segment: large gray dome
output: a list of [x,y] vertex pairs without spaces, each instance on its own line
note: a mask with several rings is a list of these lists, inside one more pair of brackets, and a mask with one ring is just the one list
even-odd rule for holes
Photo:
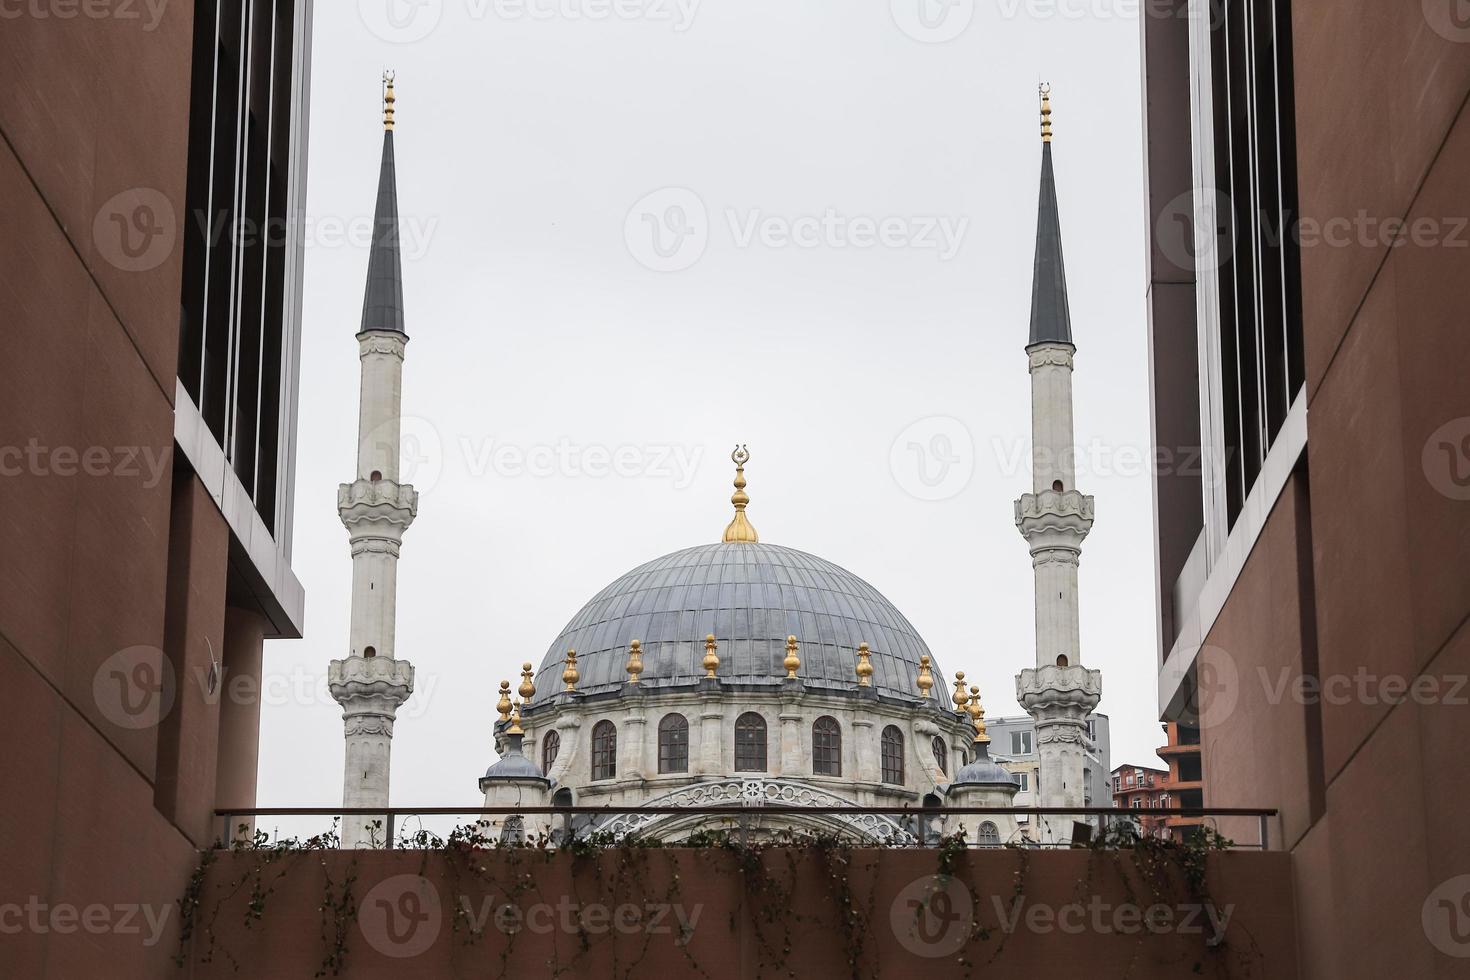
[[[617,578],[584,606],[551,645],[536,676],[537,702],[560,690],[566,650],[578,651],[579,693],[615,691],[624,681],[629,642],[642,640],[644,670],[640,682],[652,688],[694,684],[703,674],[704,637],[713,632],[719,644],[719,676],[725,684],[774,684],[784,676],[785,637],[795,634],[800,642],[800,676],[808,688],[850,691],[855,687],[856,647],[866,641],[872,650],[873,685],[880,694],[916,699],[919,658],[930,651],[910,622],[878,590],[846,570],[812,554],[770,544],[735,542],[695,546],[651,561]],[[950,704],[939,664],[931,662],[938,705]]]

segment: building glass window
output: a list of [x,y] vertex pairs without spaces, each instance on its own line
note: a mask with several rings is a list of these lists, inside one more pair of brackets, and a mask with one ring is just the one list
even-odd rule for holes
[[1032,753],[1032,731],[1028,730],[1012,731],[1011,735],[1012,755],[1028,755]]
[[545,735],[542,745],[542,775],[548,775],[558,755],[560,746],[560,736],[556,730],[550,730]]
[[1232,528],[1304,380],[1295,148],[1290,0],[1229,0],[1211,26],[1215,180],[1218,187],[1218,254],[1214,261],[1219,277],[1219,363],[1224,444],[1216,455],[1224,467],[1227,518]]
[[756,712],[746,712],[737,718],[735,730],[735,771],[765,771],[767,767],[767,727],[764,718]]
[[903,756],[904,742],[903,735],[897,727],[890,725],[883,729],[880,740],[881,774],[882,782],[894,784],[904,784],[904,763]]
[[821,716],[812,725],[812,767],[815,774],[835,776],[841,776],[841,733],[839,723],[830,716]]
[[937,766],[941,774],[947,774],[946,755],[946,747],[943,739],[937,736],[932,739],[932,751]]
[[658,770],[659,774],[672,773],[683,773],[688,771],[689,754],[688,749],[688,722],[682,714],[673,713],[665,716],[660,722],[658,728]]
[[1029,773],[1025,772],[1015,773],[1018,780],[1020,791],[1023,792],[1029,791]]
[[282,453],[283,395],[291,384],[288,312],[291,306],[288,258],[297,236],[270,232],[291,227],[294,221],[289,183],[295,147],[292,140],[292,77],[296,4],[290,0],[235,0],[194,4],[192,69],[179,333],[178,377],[268,530],[275,534],[277,517],[285,513],[282,465],[291,448]]
[[999,847],[1001,842],[997,825],[989,820],[981,822],[978,833],[978,842],[981,847]]
[[616,775],[616,744],[617,736],[615,724],[608,720],[602,720],[594,726],[592,734],[592,780],[613,779]]

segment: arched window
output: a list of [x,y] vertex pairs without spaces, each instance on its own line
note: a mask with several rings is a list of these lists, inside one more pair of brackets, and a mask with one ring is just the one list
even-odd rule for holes
[[767,767],[767,727],[764,718],[756,712],[746,712],[737,718],[735,729],[735,771],[765,771]]
[[658,726],[658,773],[683,773],[688,771],[689,754],[688,749],[688,722],[682,714],[672,713],[663,717]]
[[815,774],[841,776],[841,733],[839,723],[830,716],[821,716],[812,725],[812,767]]
[[998,829],[996,824],[988,820],[981,822],[978,833],[978,842],[980,846],[993,847],[999,847],[1001,842]]
[[548,776],[559,752],[560,742],[559,733],[554,729],[548,731],[543,739],[542,748],[542,774]]
[[904,762],[903,758],[904,740],[901,731],[895,726],[889,725],[882,730],[880,742],[881,776],[883,783],[904,784]]
[[617,734],[615,724],[608,720],[601,720],[592,729],[592,780],[613,779],[616,775],[616,748]]
[[941,737],[935,736],[932,740],[932,751],[938,768],[941,774],[947,774],[946,758],[947,754],[945,743]]

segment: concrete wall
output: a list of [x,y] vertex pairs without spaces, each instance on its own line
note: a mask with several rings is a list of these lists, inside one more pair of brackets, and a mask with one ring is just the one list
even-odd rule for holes
[[[785,974],[804,977],[865,976],[1072,975],[1083,962],[1090,976],[1169,980],[1191,975],[1295,980],[1296,971],[1288,861],[1283,854],[1227,853],[1210,859],[1205,882],[1218,916],[1230,911],[1219,948],[1206,948],[1209,919],[1190,910],[1198,904],[1179,883],[1155,888],[1137,877],[1130,860],[1102,852],[968,852],[958,856],[953,880],[938,881],[936,851],[852,851],[844,871],[836,854],[771,852],[763,860],[766,873],[745,878],[735,856],[718,849],[670,849],[636,852],[624,863],[617,852],[579,859],[537,851],[479,853],[468,863],[411,852],[360,852],[356,857],[356,915],[345,919],[345,977],[462,976],[696,976],[716,978]],[[259,923],[245,927],[248,884],[195,928],[189,976],[234,978],[231,956],[247,965],[251,976],[311,976],[327,954],[320,909],[329,877],[339,888],[348,872],[348,854],[301,854],[266,870],[275,885]],[[203,897],[209,907],[238,879],[250,880],[257,857],[223,854],[209,872]],[[1151,934],[1139,926],[1143,906],[1168,906],[1173,923]],[[469,918],[450,916],[458,909],[484,924],[480,939],[470,943]],[[535,888],[519,889],[513,881],[534,867]],[[860,915],[850,929],[839,924],[839,912]],[[580,912],[586,925],[585,948],[574,917]],[[791,950],[781,970],[774,967],[785,945]],[[968,938],[972,922],[987,931]]]

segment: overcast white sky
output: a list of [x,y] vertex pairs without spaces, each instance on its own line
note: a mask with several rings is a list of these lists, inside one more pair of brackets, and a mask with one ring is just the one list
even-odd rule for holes
[[[1029,388],[1025,354],[1039,162],[1036,83],[1054,84],[1056,165],[1077,357],[1075,393],[1082,490],[1096,495],[1097,523],[1084,549],[1081,579],[1083,661],[1102,670],[1115,762],[1156,763],[1154,616],[1148,419],[1138,26],[1130,4],[906,0],[869,4],[775,0],[366,0],[316,4],[294,567],[307,589],[306,639],[268,644],[261,754],[260,805],[339,804],[343,744],[339,710],[324,691],[326,662],[347,652],[351,558],[335,509],[336,485],[353,477],[359,380],[356,341],[380,148],[379,72],[398,71],[397,150],[408,333],[403,406],[418,453],[419,518],[406,536],[399,573],[398,654],[416,665],[418,688],[395,728],[392,793],[395,804],[477,805],[476,779],[490,763],[496,682],[541,659],[566,622],[601,587],[638,563],[718,536],[729,517],[732,443],[749,443],[750,517],[764,540],[817,553],[857,573],[887,595],[925,636],[947,678],[960,668],[980,685],[991,716],[1017,713],[1013,675],[1034,660],[1030,557],[1013,524],[1012,499],[1028,488]],[[619,473],[603,457],[625,446]]]

